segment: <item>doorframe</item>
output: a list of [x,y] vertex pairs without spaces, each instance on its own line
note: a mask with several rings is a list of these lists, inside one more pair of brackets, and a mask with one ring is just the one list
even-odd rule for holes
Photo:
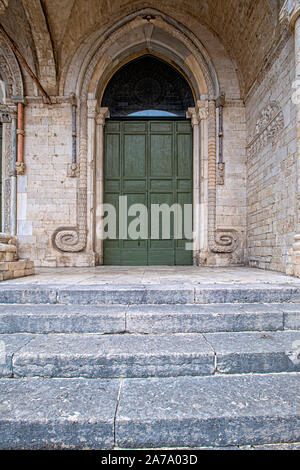
[[[109,108],[105,107],[98,107],[96,100],[88,100],[88,182],[88,219],[89,235],[88,240],[90,247],[96,254],[96,263],[102,266],[104,257],[103,246],[103,233],[104,229],[100,209],[101,205],[104,201],[104,128],[106,120],[110,118]],[[186,115],[187,119],[191,119],[193,146],[193,225],[194,229],[193,252],[193,265],[199,266],[200,262],[200,251],[207,251],[208,242],[207,235],[207,220],[208,202],[205,198],[207,183],[207,155],[204,149],[207,148],[207,119],[208,115],[207,102],[203,101],[194,108],[188,108]],[[95,161],[93,157],[95,154]]]

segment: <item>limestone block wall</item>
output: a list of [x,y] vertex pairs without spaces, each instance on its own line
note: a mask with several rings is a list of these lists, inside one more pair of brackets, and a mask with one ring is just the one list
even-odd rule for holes
[[52,248],[51,237],[54,230],[61,225],[76,224],[76,179],[67,177],[67,164],[71,162],[72,130],[71,103],[60,103],[50,106],[42,104],[40,100],[30,100],[25,109],[25,141],[24,160],[26,164],[26,175],[18,177],[18,189],[17,214],[19,254],[20,258],[28,258],[34,261],[36,266],[56,266],[59,253]]
[[217,264],[235,264],[244,263],[245,258],[246,236],[246,135],[246,124],[245,109],[242,101],[231,101],[230,100],[224,108],[224,160],[225,166],[224,185],[217,185],[217,228],[228,229],[233,229],[237,231],[239,241],[238,246],[235,252],[229,255],[217,255]]
[[286,272],[288,253],[293,244],[296,224],[296,207],[295,203],[296,185],[296,108],[292,103],[291,98],[293,91],[292,84],[294,80],[294,46],[292,36],[283,48],[261,83],[246,101],[246,111],[248,135],[247,166],[247,253],[250,266],[279,271]]

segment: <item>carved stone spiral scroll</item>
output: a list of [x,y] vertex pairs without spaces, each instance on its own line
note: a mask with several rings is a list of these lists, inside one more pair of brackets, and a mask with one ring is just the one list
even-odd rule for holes
[[61,228],[55,231],[52,238],[55,248],[63,252],[67,251],[70,252],[77,252],[77,249],[79,240],[79,236],[77,227],[65,227],[65,229]]

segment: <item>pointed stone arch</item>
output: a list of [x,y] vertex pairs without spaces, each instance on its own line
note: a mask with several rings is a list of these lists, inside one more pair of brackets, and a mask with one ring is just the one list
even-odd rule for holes
[[[78,100],[80,136],[79,141],[79,172],[77,206],[77,227],[58,227],[52,238],[54,247],[62,252],[84,252],[92,253],[95,245],[93,235],[95,231],[95,208],[92,201],[94,190],[93,173],[91,169],[95,164],[95,149],[96,133],[101,144],[101,134],[107,110],[99,108],[100,98],[107,82],[117,69],[133,58],[146,53],[156,55],[171,63],[183,73],[189,81],[195,97],[196,107],[189,110],[194,128],[194,162],[200,162],[200,142],[199,133],[201,124],[203,132],[208,133],[208,170],[209,174],[208,189],[208,244],[211,251],[217,253],[231,253],[237,247],[237,234],[229,230],[216,230],[216,100],[220,94],[218,78],[212,62],[204,47],[192,33],[174,20],[152,9],[144,9],[126,18],[97,39],[93,36],[90,45],[90,50],[86,51],[87,40],[74,57],[60,85],[62,94],[68,95],[74,92]],[[197,174],[194,187],[198,190],[195,199],[199,200],[200,182]]]
[[46,19],[44,13],[40,0],[21,0],[30,26],[35,47],[38,62],[39,74],[39,79],[43,87],[48,92],[46,93],[55,95],[57,91],[57,85],[56,66],[52,42]]
[[0,40],[0,77],[2,81],[5,94],[3,102],[0,106],[0,120],[2,123],[2,177],[3,184],[2,213],[2,227],[4,231],[12,234],[16,234],[16,199],[17,195],[16,186],[16,177],[15,168],[17,145],[16,139],[17,119],[17,102],[24,102],[24,90],[22,73],[18,62],[13,52],[10,47],[4,40]]

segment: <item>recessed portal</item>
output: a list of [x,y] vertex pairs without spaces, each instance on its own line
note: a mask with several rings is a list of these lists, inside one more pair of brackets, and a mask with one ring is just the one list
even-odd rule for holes
[[185,118],[188,108],[194,106],[193,94],[185,78],[174,68],[161,60],[151,56],[147,56],[136,60],[124,66],[113,76],[104,93],[101,106],[109,108],[111,119],[106,121],[104,139],[104,237],[103,252],[105,265],[193,265],[193,165],[192,128],[189,120]]

